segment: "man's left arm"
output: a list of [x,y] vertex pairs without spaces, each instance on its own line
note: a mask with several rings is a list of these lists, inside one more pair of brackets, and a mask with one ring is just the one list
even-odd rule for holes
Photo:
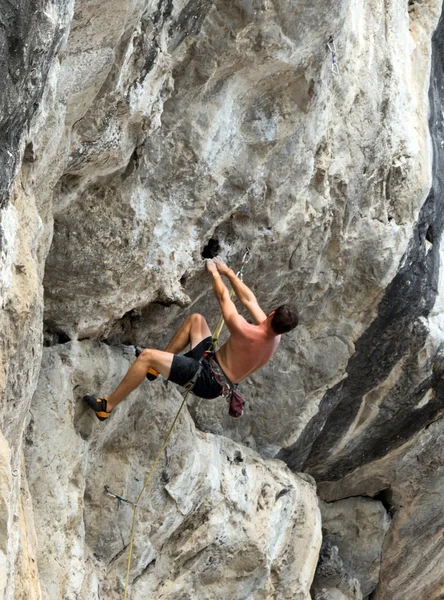
[[213,261],[210,258],[206,263],[206,268],[212,278],[213,292],[220,305],[223,317],[228,328],[233,327],[237,319],[241,318],[233,301],[231,300],[229,291],[225,285],[219,272]]
[[217,257],[214,260],[219,273],[226,276],[230,282],[236,295],[248,312],[254,323],[257,325],[264,321],[267,317],[267,316],[260,306],[254,294],[224,262],[223,260]]

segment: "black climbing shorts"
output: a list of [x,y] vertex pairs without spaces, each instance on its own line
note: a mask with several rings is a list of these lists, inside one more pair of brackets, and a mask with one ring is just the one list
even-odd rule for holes
[[[174,383],[183,386],[189,382],[195,374],[199,366],[199,361],[205,352],[211,348],[213,339],[209,336],[201,341],[191,350],[183,355],[174,355],[169,378],[168,379]],[[222,392],[222,387],[216,380],[210,368],[208,361],[204,358],[202,361],[202,370],[192,391],[194,395],[206,399],[211,399],[220,396]]]

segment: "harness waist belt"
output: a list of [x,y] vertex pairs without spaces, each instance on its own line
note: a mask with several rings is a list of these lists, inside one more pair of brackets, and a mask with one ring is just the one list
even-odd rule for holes
[[222,394],[225,398],[230,394],[232,389],[237,387],[237,384],[233,384],[228,378],[217,361],[215,353],[205,353],[204,355],[208,360],[211,369],[217,381],[222,387]]

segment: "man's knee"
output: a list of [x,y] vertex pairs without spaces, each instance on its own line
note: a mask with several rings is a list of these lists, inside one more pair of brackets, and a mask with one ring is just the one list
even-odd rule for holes
[[149,364],[153,356],[152,349],[148,348],[145,348],[139,355],[137,360],[143,363]]
[[206,322],[205,318],[199,313],[192,313],[189,318],[191,322],[192,325],[199,325]]

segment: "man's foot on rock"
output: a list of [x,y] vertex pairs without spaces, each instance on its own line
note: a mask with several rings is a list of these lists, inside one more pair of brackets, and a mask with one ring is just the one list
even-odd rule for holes
[[95,412],[97,417],[100,421],[104,421],[110,416],[110,412],[107,411],[107,397],[101,398],[97,398],[91,395],[85,395],[83,398],[84,402]]
[[[159,373],[154,369],[150,367],[149,367],[147,372],[146,377],[149,381],[153,381],[158,377]],[[136,357],[139,357],[142,352],[145,349],[137,346],[135,348],[135,353]]]

